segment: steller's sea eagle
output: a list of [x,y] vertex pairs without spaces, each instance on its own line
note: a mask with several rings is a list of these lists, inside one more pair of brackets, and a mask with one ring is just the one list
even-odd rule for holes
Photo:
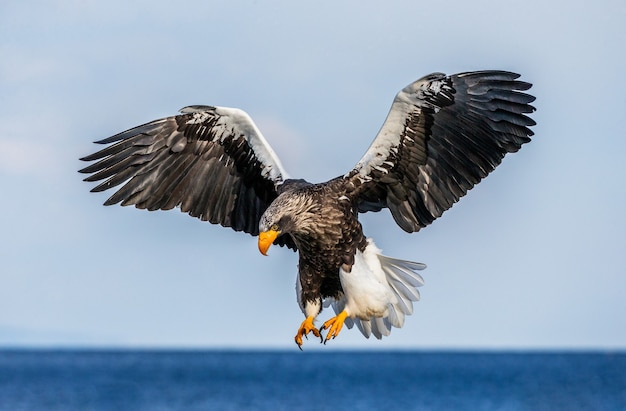
[[[104,203],[127,205],[149,210],[167,210],[176,207],[194,217],[257,236],[259,250],[264,256],[272,243],[286,246],[300,252],[296,285],[298,301],[305,317],[294,340],[300,348],[304,337],[311,333],[326,342],[338,335],[344,323],[350,328],[355,324],[366,337],[388,335],[393,327],[402,327],[406,315],[411,315],[424,279],[416,272],[425,268],[423,264],[383,256],[371,239],[366,237],[358,220],[359,213],[389,208],[396,223],[407,232],[415,232],[430,224],[499,164],[506,153],[515,152],[534,135],[529,128],[536,123],[525,114],[533,112],[534,97],[523,92],[531,87],[530,83],[517,80],[519,74],[503,71],[479,71],[449,75],[433,73],[414,82],[397,93],[386,119],[373,142],[358,163],[348,172],[327,182],[315,184],[288,177],[277,157],[250,117],[241,109],[207,106],[184,107],[178,115],[156,120],[96,142],[109,146],[80,160],[96,162],[79,171],[90,175],[84,181],[103,181],[90,191],[99,192],[124,184]],[[336,315],[317,327],[313,324],[322,308],[331,305]]]

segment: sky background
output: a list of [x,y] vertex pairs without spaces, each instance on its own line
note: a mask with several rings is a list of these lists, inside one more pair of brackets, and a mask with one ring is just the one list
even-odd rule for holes
[[[364,229],[387,255],[428,263],[421,300],[402,329],[394,329],[389,338],[367,340],[355,329],[347,331],[323,349],[626,349],[626,175],[624,119],[626,111],[626,2],[543,1],[508,2],[496,1],[327,1],[305,2],[281,1],[56,1],[1,1],[0,7],[0,346],[296,348],[292,338],[303,318],[295,299],[296,253],[275,246],[267,258],[260,255],[253,237],[196,220],[177,211],[152,213],[127,207],[101,205],[111,193],[89,194],[94,184],[82,182],[80,157],[97,150],[93,142],[196,103],[243,108],[251,115],[291,175],[319,183],[346,172],[358,161],[376,134],[397,90],[435,70],[447,73],[484,69],[503,69],[522,73],[537,98],[535,137],[432,225],[411,236],[395,225],[387,210],[363,216]],[[303,349],[321,349],[313,339]]]

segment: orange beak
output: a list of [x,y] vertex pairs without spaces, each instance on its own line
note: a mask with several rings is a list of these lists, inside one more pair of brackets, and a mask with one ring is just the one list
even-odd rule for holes
[[259,233],[258,242],[258,247],[261,254],[266,255],[269,248],[278,236],[280,234],[279,231],[271,230]]

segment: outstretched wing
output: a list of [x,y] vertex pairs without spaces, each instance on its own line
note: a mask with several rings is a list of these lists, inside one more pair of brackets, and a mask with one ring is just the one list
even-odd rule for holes
[[528,127],[536,123],[525,114],[535,111],[530,104],[536,98],[523,92],[532,85],[518,80],[519,74],[501,71],[479,71],[447,76],[441,73],[431,74],[407,86],[397,94],[387,118],[375,139],[363,157],[346,177],[354,183],[360,212],[375,211],[388,207],[398,225],[407,232],[414,232],[431,223],[498,165],[506,153],[515,152],[525,143],[529,142],[533,133]]
[[149,210],[167,210],[178,206],[184,212],[205,221],[257,235],[260,216],[277,195],[277,188],[286,178],[286,174],[275,154],[249,116],[242,110],[230,108],[203,106],[190,106],[182,109],[178,115],[153,121],[97,142],[111,145],[80,160],[97,162],[79,171],[90,174],[84,181],[103,181],[90,191],[97,192],[107,190],[124,183],[104,204],[109,205],[119,203]]

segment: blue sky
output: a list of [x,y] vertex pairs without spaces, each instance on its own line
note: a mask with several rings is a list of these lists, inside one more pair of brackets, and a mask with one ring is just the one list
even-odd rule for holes
[[[208,104],[243,108],[253,117],[291,175],[319,182],[347,172],[361,157],[384,120],[395,93],[411,81],[436,70],[450,73],[481,69],[502,69],[521,72],[537,97],[533,142],[511,157],[434,224],[414,235],[403,233],[386,211],[363,217],[365,230],[388,255],[428,263],[421,300],[404,326],[382,341],[364,339],[357,330],[343,331],[331,346],[370,349],[409,348],[626,349],[626,173],[624,128],[626,53],[626,6],[625,2],[529,1],[512,5],[495,1],[410,2],[392,1],[302,2],[98,1],[3,2],[0,6],[0,166],[0,346],[295,347],[292,339],[303,317],[295,300],[296,255],[288,250],[271,248],[269,258],[260,256],[253,237],[196,220],[176,211],[151,213],[130,208],[101,206],[108,194],[89,194],[92,185],[81,181],[79,158],[97,149],[91,142],[153,119],[173,114],[187,104]],[[311,340],[304,349],[320,348]]]

